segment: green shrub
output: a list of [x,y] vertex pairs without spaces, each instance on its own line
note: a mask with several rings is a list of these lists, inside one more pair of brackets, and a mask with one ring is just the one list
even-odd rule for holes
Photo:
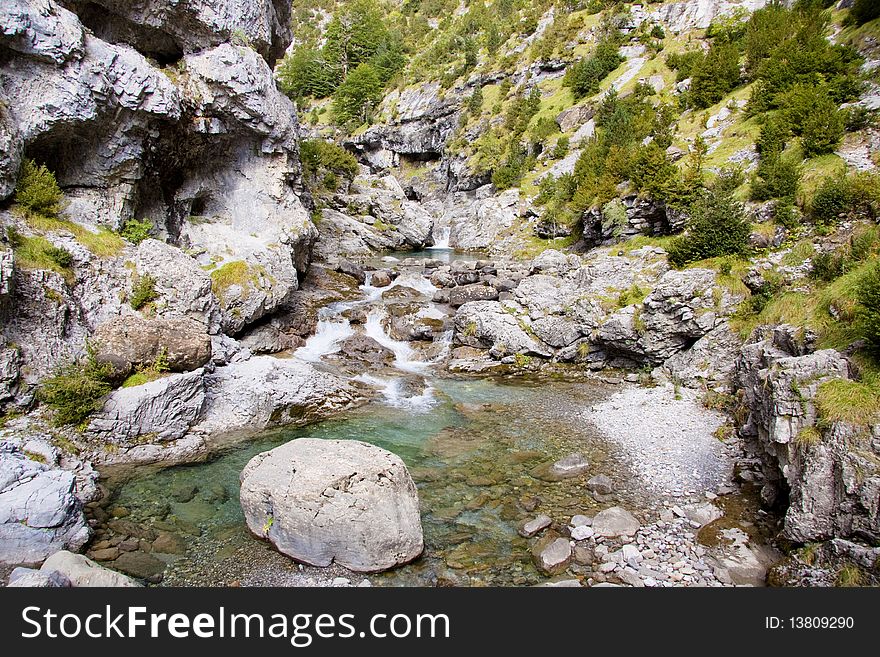
[[320,139],[301,141],[300,148],[300,157],[307,184],[313,188],[317,187],[317,182],[321,181],[323,188],[332,192],[336,191],[340,184],[340,176],[350,181],[355,177],[359,169],[358,163],[355,157],[345,149],[333,143]]
[[57,218],[60,213],[63,194],[53,173],[44,165],[37,165],[32,159],[25,159],[22,163],[20,175],[15,191],[15,201],[28,212],[51,218]]
[[366,122],[380,101],[383,85],[375,68],[367,63],[361,63],[350,73],[335,91],[332,106],[335,121],[341,125],[354,125]]
[[823,282],[830,282],[838,278],[845,273],[846,265],[846,260],[841,254],[834,252],[821,252],[812,257],[810,277]]
[[562,136],[557,140],[551,153],[551,157],[554,159],[563,159],[568,154],[570,146],[570,139],[566,136]]
[[153,221],[147,220],[139,220],[132,218],[125,222],[119,232],[120,236],[126,240],[136,245],[149,238],[154,227]]
[[855,0],[852,5],[849,16],[857,25],[861,25],[865,23],[880,17],[880,4],[875,0]]
[[671,53],[666,58],[666,62],[669,68],[677,72],[676,82],[680,82],[691,77],[694,71],[701,63],[705,56],[703,52],[699,50],[694,50],[681,53]]
[[840,215],[848,211],[852,203],[852,195],[848,181],[844,176],[826,178],[815,191],[810,203],[810,217],[817,223],[827,225],[836,223]]
[[42,383],[39,393],[40,399],[53,410],[53,422],[57,425],[82,425],[89,416],[102,407],[103,399],[112,389],[110,381],[113,373],[112,366],[108,363],[101,364],[96,361],[93,350],[89,348],[85,357],[78,361],[62,367],[51,377]]
[[130,304],[133,309],[139,310],[148,303],[158,298],[158,293],[155,288],[156,282],[155,278],[148,274],[138,277],[133,286],[130,298]]
[[812,109],[802,123],[801,132],[804,155],[811,158],[833,152],[845,132],[845,113],[840,111],[835,102],[826,96],[814,103]]
[[878,262],[862,277],[858,284],[857,297],[859,304],[859,315],[862,326],[862,334],[876,354],[880,355],[880,262]]
[[740,83],[739,51],[736,45],[728,42],[721,42],[713,44],[706,56],[696,66],[692,75],[692,82],[689,94],[691,100],[697,108],[708,108],[718,102],[731,91],[737,87]]
[[570,88],[576,100],[593,95],[598,92],[600,83],[623,62],[623,58],[619,55],[618,48],[619,34],[615,31],[603,35],[592,55],[578,60],[567,68],[563,80],[563,86]]
[[73,257],[71,253],[64,248],[52,246],[45,250],[45,255],[62,269],[67,269],[71,267],[73,263]]
[[751,184],[751,199],[757,201],[762,201],[772,199],[792,199],[796,196],[801,173],[801,166],[794,158],[781,156],[777,156],[761,161]]
[[768,159],[779,155],[782,153],[791,134],[787,122],[779,118],[767,116],[764,120],[761,126],[759,136],[756,142],[756,147],[762,158]]
[[728,255],[742,254],[746,251],[751,228],[747,221],[743,205],[735,199],[722,175],[711,190],[705,192],[692,204],[686,234],[675,239],[668,250],[669,261],[678,267],[704,259]]

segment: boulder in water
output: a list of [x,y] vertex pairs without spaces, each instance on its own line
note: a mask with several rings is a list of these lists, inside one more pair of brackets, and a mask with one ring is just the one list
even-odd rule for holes
[[242,471],[240,499],[248,527],[255,535],[266,538],[281,552],[299,561],[318,566],[327,566],[334,562],[357,572],[378,572],[411,561],[421,554],[424,547],[417,490],[408,471],[399,457],[374,445],[352,440],[323,440],[302,438],[255,456]]

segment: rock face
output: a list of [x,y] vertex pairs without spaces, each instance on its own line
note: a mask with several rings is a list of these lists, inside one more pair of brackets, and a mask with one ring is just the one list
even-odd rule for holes
[[[4,441],[0,443],[0,562],[15,565],[38,565],[52,553],[62,549],[80,550],[90,538],[91,532],[82,513],[83,501],[78,495],[83,494],[83,485],[72,472],[56,467],[57,453],[46,441],[32,440],[23,445]],[[89,482],[93,487],[95,477],[93,473]]]
[[317,370],[309,364],[298,360],[279,359],[267,356],[259,356],[218,368],[214,373],[205,376],[206,396],[204,419],[193,428],[195,432],[206,435],[239,431],[257,431],[263,428],[285,424],[302,424],[320,419],[335,411],[349,407],[361,398],[359,393],[343,379]]
[[423,551],[423,540],[416,487],[402,461],[394,455],[378,447],[357,441],[299,439],[253,458],[241,473],[241,503],[249,529],[256,535],[267,539],[281,552],[299,561],[319,566],[327,566],[334,562],[357,572],[377,572],[411,561]]
[[[83,226],[118,228],[129,219],[148,219],[153,225],[152,234],[170,242],[170,246],[148,239],[136,253],[137,275],[153,275],[159,295],[155,310],[162,317],[188,316],[205,324],[209,334],[221,329],[234,333],[287,303],[305,271],[316,232],[302,203],[296,114],[290,101],[277,89],[270,66],[290,42],[289,5],[278,0],[162,3],[121,0],[65,3],[66,9],[52,0],[13,1],[3,4],[0,44],[9,55],[0,74],[0,199],[11,195],[23,155],[49,163],[65,194],[65,218]],[[21,352],[29,376],[42,377],[57,363],[77,355],[84,339],[101,323],[121,313],[118,291],[128,288],[131,276],[114,257],[90,257],[74,238],[51,235],[74,253],[77,285],[73,289],[26,274],[16,295],[17,313],[26,321],[27,305],[41,301],[33,288],[49,286],[61,317],[40,323],[57,325],[42,349],[11,321],[10,338],[29,346]],[[212,277],[201,268],[219,270],[213,295]],[[192,258],[174,247],[186,247]]]
[[102,409],[93,416],[86,431],[104,442],[125,446],[146,442],[161,442],[182,438],[201,417],[206,398],[203,369],[198,369],[191,372],[169,376],[137,386],[117,389],[107,398]]
[[500,302],[490,301],[475,301],[464,304],[460,307],[455,317],[456,341],[462,345],[489,349],[489,353],[497,358],[518,353],[550,356],[550,351],[531,338],[521,327],[513,316],[506,312]]
[[352,138],[346,145],[356,151],[377,170],[397,166],[402,156],[418,160],[439,159],[446,144],[459,124],[463,94],[454,92],[444,94],[439,83],[431,82],[417,87],[391,93],[384,99],[382,108],[393,109],[397,119],[391,124],[371,127],[362,134]]
[[124,376],[138,366],[151,366],[159,355],[163,354],[171,371],[183,372],[198,369],[211,359],[211,341],[204,326],[194,320],[184,318],[174,319],[142,319],[138,316],[130,315],[121,317],[99,326],[94,337],[97,347],[96,360],[111,363],[116,371]]
[[763,463],[764,484],[761,495],[767,504],[788,500],[783,533],[789,539],[798,542],[810,542],[836,537],[860,537],[875,542],[880,538],[880,509],[877,504],[880,487],[880,472],[877,467],[879,427],[866,415],[861,425],[823,418],[816,398],[825,383],[850,379],[850,369],[846,359],[834,350],[812,351],[811,336],[784,324],[774,329],[759,331],[743,349],[736,365],[736,385],[741,390],[749,418],[739,432],[750,441],[753,450]]

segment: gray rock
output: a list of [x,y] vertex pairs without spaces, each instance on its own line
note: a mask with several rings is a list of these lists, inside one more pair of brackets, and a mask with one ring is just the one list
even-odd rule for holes
[[208,435],[239,431],[258,431],[268,427],[289,424],[304,424],[322,419],[334,412],[349,407],[362,398],[359,392],[346,381],[334,375],[317,370],[309,364],[295,359],[282,359],[266,356],[256,356],[244,361],[232,363],[205,376],[207,397],[202,420],[193,429],[197,434]]
[[564,571],[571,561],[572,555],[571,546],[568,539],[556,536],[549,535],[536,544],[532,550],[533,558],[538,569],[540,571],[546,575],[555,575]]
[[593,519],[592,527],[598,536],[611,538],[625,536],[634,536],[640,527],[639,521],[623,508],[615,506],[604,510],[598,513]]
[[97,361],[111,363],[118,374],[125,376],[138,367],[151,366],[159,355],[163,354],[170,371],[183,372],[199,369],[211,359],[211,340],[204,325],[189,318],[157,319],[144,319],[135,315],[126,315],[100,325],[95,332],[94,339]]
[[536,477],[548,481],[559,481],[579,476],[583,474],[589,470],[589,463],[585,457],[579,453],[574,453],[562,458],[553,463],[540,465],[533,469],[531,474]]
[[498,291],[493,287],[481,284],[473,284],[469,285],[461,285],[452,289],[449,294],[449,303],[453,308],[457,308],[468,302],[477,301],[492,301],[498,299]]
[[612,493],[614,489],[612,480],[605,475],[597,475],[590,478],[587,482],[587,488],[592,492],[602,495],[608,495]]
[[140,587],[138,583],[125,575],[101,566],[83,555],[77,554],[62,550],[55,553],[45,560],[40,570],[49,575],[56,573],[66,578],[72,587]]
[[334,562],[357,572],[376,572],[409,562],[423,552],[423,540],[417,490],[403,462],[396,456],[378,447],[358,441],[308,439],[302,438],[254,457],[241,473],[241,503],[249,529],[256,535],[267,539],[281,552],[299,561],[319,566],[327,566]]
[[62,574],[53,571],[48,573],[33,569],[28,568],[18,567],[13,570],[8,579],[7,587],[14,588],[53,588],[70,587],[71,583],[69,579]]
[[548,516],[542,514],[531,520],[525,521],[518,530],[518,532],[522,537],[530,538],[534,536],[551,525],[552,519]]
[[142,276],[150,275],[157,281],[155,286],[161,302],[157,306],[157,312],[160,317],[188,317],[202,324],[209,333],[216,333],[220,323],[220,310],[218,301],[212,292],[211,278],[198,264],[193,258],[174,247],[154,239],[148,239],[141,242],[137,250],[135,260],[138,273]]
[[108,397],[100,411],[94,415],[88,425],[87,432],[103,441],[123,446],[130,446],[147,442],[160,442],[173,440],[183,437],[200,418],[206,399],[205,390],[204,371],[200,369],[191,372],[169,376],[137,386],[117,389]]
[[77,495],[77,482],[74,473],[32,460],[17,448],[3,442],[0,446],[0,562],[15,565],[36,565],[42,562],[48,555],[61,549],[80,549],[90,539],[91,531],[82,513],[83,502]]
[[501,303],[493,301],[474,301],[462,305],[454,317],[455,339],[458,344],[480,348],[488,348],[490,355],[499,359],[507,355],[518,353],[549,356],[552,352],[533,339],[524,331],[515,317],[505,311]]

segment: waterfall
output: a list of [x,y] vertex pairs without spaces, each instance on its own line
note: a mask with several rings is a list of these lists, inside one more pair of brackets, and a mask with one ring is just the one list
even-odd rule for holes
[[429,249],[444,250],[451,250],[450,243],[451,227],[440,227],[440,235],[433,235],[434,246],[428,247]]
[[390,350],[395,356],[394,364],[396,368],[408,372],[418,373],[425,370],[429,363],[413,359],[415,352],[407,342],[395,340],[388,334],[383,326],[382,321],[387,316],[384,310],[376,309],[368,314],[365,326],[365,335],[373,339],[382,346]]
[[308,338],[305,344],[294,352],[294,357],[310,362],[319,362],[322,357],[339,351],[341,347],[341,342],[355,333],[348,319],[342,316],[342,312],[354,304],[342,302],[337,302],[322,308],[318,313],[318,321],[315,334]]

